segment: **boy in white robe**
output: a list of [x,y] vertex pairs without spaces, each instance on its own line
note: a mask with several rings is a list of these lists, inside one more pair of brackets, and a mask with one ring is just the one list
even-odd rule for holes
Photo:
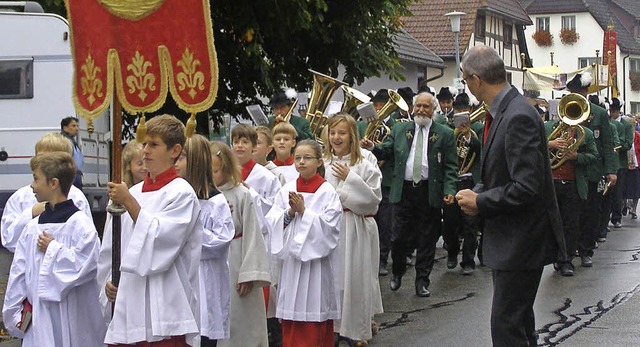
[[[23,339],[23,346],[67,346],[71,347],[102,346],[106,325],[102,317],[98,303],[99,288],[95,280],[100,242],[92,220],[79,210],[67,196],[74,179],[76,170],[73,158],[68,154],[60,151],[36,155],[30,162],[34,175],[33,190],[38,200],[47,202],[45,210],[27,224],[17,244],[4,301],[3,312],[4,324],[12,335]],[[30,324],[26,314],[28,310],[32,314]]]
[[295,129],[291,124],[284,122],[280,122],[273,127],[273,136],[274,148],[276,155],[274,158],[273,163],[280,168],[281,173],[282,173],[287,183],[295,180],[298,178],[299,174],[296,169],[294,164],[292,152],[296,145],[296,138],[298,134]]
[[273,234],[271,252],[282,260],[282,266],[279,284],[276,316],[282,320],[283,332],[283,346],[307,345],[312,346],[333,346],[333,320],[338,319],[340,315],[337,276],[339,266],[337,252],[342,206],[334,189],[317,171],[323,171],[320,147],[314,140],[302,140],[295,152],[295,160],[301,176],[295,181],[287,183],[278,193],[273,207],[266,217]]
[[115,307],[105,339],[106,344],[132,344],[149,342],[151,346],[169,341],[175,346],[200,346],[200,318],[198,265],[200,261],[202,245],[202,225],[199,218],[200,204],[192,188],[187,181],[177,175],[174,165],[181,152],[185,142],[184,125],[172,115],[161,115],[148,120],[143,156],[149,174],[144,181],[128,190],[125,183],[108,183],[108,193],[113,202],[123,205],[127,212],[122,215],[121,242],[121,274],[119,286],[112,284],[112,230],[110,226],[106,229],[99,260],[98,283],[104,291],[101,295],[101,302],[106,309],[114,301]]
[[344,210],[344,214],[340,228],[340,288],[342,296],[342,309],[341,320],[335,324],[335,330],[343,337],[357,341],[369,340],[372,336],[372,316],[383,312],[381,294],[378,279],[379,249],[379,238],[377,225],[373,217],[376,213],[382,197],[381,188],[382,175],[377,165],[367,158],[367,153],[360,149],[356,122],[349,114],[339,113],[331,118],[327,126],[328,132],[328,142],[325,148],[324,158],[327,181],[334,186],[339,196]]
[[[11,252],[15,252],[16,245],[25,226],[34,218],[44,211],[45,202],[38,202],[30,185],[19,189],[10,196],[5,205],[2,216],[0,226],[2,245]],[[39,140],[35,146],[35,155],[47,152],[61,151],[67,153],[73,153],[73,148],[71,142],[65,137],[58,133],[49,133]],[[81,190],[72,185],[67,197],[72,200],[77,207],[90,218],[92,218],[90,205]]]
[[277,177],[281,184],[282,187],[286,182],[284,177],[280,170],[280,168],[271,161],[267,159],[269,154],[273,151],[273,139],[272,134],[270,129],[264,126],[256,126],[255,129],[258,135],[256,145],[253,152],[252,156],[255,161],[266,168]]
[[269,259],[266,251],[266,247],[254,205],[254,199],[249,189],[242,184],[238,160],[230,148],[221,142],[212,142],[210,146],[212,155],[213,177],[216,185],[228,201],[231,209],[235,231],[235,235],[231,243],[229,254],[229,263],[231,287],[230,322],[230,339],[218,341],[218,347],[254,346],[259,347],[268,347],[265,303],[262,288],[270,285]]

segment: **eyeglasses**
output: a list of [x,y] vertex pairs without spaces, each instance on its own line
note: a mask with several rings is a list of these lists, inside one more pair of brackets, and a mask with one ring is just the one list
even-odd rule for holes
[[295,162],[300,162],[304,160],[306,162],[315,159],[319,159],[316,157],[307,156],[299,157],[301,156],[298,156],[294,157],[294,159]]
[[463,84],[467,84],[467,81],[466,80],[473,77],[476,74],[472,74],[467,76],[466,77],[462,76],[462,80]]

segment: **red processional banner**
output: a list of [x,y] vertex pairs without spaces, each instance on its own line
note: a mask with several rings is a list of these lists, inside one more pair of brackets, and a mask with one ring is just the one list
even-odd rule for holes
[[603,64],[608,65],[609,79],[608,85],[611,86],[611,96],[617,98],[619,94],[617,86],[617,68],[616,64],[617,42],[617,35],[612,24],[610,24],[604,34],[603,53]]
[[77,112],[85,118],[92,119],[104,112],[109,105],[115,91],[124,109],[131,113],[151,112],[161,108],[169,91],[179,107],[189,113],[195,113],[210,108],[216,98],[218,79],[217,60],[213,40],[209,0],[65,0],[70,24],[72,52],[74,61],[74,102]]

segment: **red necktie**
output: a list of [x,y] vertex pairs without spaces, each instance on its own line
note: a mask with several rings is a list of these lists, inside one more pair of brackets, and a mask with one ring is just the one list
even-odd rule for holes
[[487,111],[486,114],[484,131],[483,136],[483,144],[486,142],[493,118],[491,114]]

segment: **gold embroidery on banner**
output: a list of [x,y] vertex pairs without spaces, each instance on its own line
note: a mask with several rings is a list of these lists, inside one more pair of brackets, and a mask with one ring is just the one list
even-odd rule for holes
[[99,97],[103,96],[102,88],[103,86],[103,82],[97,78],[97,74],[100,73],[101,69],[95,66],[95,62],[89,53],[83,65],[82,63],[81,69],[85,75],[81,79],[82,95],[88,95],[87,100],[89,102],[89,106],[92,106],[96,99],[95,96]]
[[112,14],[120,18],[131,20],[139,20],[149,15],[154,12],[163,4],[165,0],[99,0],[99,3]]
[[197,67],[202,64],[198,59],[194,59],[193,53],[187,48],[186,48],[181,60],[177,62],[177,65],[182,68],[182,72],[179,72],[176,76],[177,81],[179,84],[179,90],[182,91],[188,87],[190,89],[188,93],[193,100],[197,93],[196,88],[201,91],[204,90],[204,81],[205,77],[203,71],[197,71]]
[[138,96],[143,102],[148,94],[144,91],[148,87],[150,91],[155,91],[155,77],[152,73],[147,73],[147,69],[152,66],[152,63],[144,60],[144,56],[141,55],[139,51],[136,51],[135,55],[132,59],[132,63],[127,66],[127,70],[134,74],[127,76],[126,83],[129,88],[128,92],[132,94],[137,90],[139,90]]

